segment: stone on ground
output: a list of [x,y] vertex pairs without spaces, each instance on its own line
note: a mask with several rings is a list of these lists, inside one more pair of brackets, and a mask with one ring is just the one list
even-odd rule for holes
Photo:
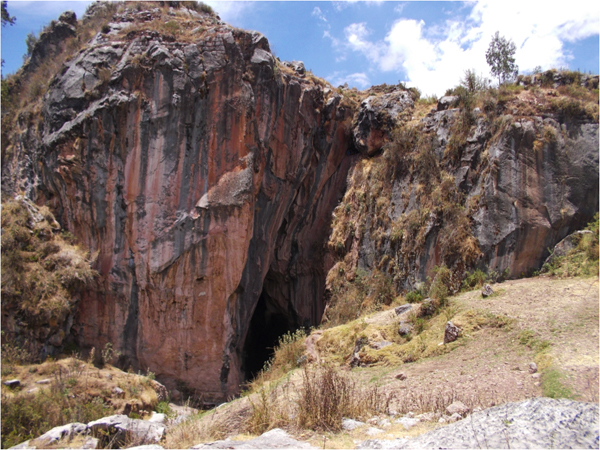
[[256,438],[245,441],[234,441],[229,439],[203,444],[199,444],[190,448],[195,449],[211,449],[215,448],[220,449],[264,449],[287,448],[310,449],[317,449],[308,443],[297,440],[291,437],[288,433],[281,429],[276,428],[267,432]]

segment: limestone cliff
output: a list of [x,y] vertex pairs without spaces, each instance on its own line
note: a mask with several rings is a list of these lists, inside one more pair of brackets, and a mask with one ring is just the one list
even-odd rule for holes
[[[99,274],[96,288],[83,292],[71,333],[84,349],[110,342],[122,353],[120,366],[153,371],[168,387],[218,402],[238,393],[242,382],[258,370],[279,335],[294,328],[319,324],[325,307],[325,281],[331,267],[351,281],[357,268],[385,273],[399,293],[425,278],[433,266],[444,262],[462,271],[485,265],[517,275],[541,264],[546,250],[598,210],[598,119],[569,120],[553,115],[508,115],[507,105],[494,105],[495,116],[468,109],[470,123],[458,130],[462,109],[439,110],[419,120],[414,92],[400,87],[364,93],[336,90],[304,70],[301,63],[283,64],[271,54],[267,39],[258,33],[231,28],[209,12],[157,4],[135,10],[98,4],[90,12],[109,18],[92,40],[69,57],[52,78],[45,95],[15,114],[9,131],[3,129],[3,194],[25,193],[36,202],[50,206],[58,221],[97,257],[94,268]],[[71,32],[95,21],[91,15],[76,23],[68,16]],[[38,72],[29,65],[32,74],[22,73],[23,83]]]
[[122,353],[120,364],[143,370],[149,368],[173,388],[200,391],[208,401],[222,400],[238,392],[246,372],[256,371],[256,366],[246,367],[244,349],[252,317],[260,300],[258,322],[275,333],[318,323],[324,307],[322,299],[327,269],[322,261],[330,216],[343,191],[350,162],[348,128],[352,111],[343,105],[342,97],[316,78],[281,65],[270,53],[268,41],[261,35],[231,28],[212,16],[181,8],[169,10],[189,32],[178,39],[152,29],[153,21],[164,21],[163,8],[122,12],[57,74],[43,100],[43,115],[38,136],[20,136],[23,147],[15,143],[11,151],[36,155],[28,170],[32,197],[51,206],[64,228],[72,231],[91,252],[99,252],[96,268],[100,275],[100,287],[82,298],[73,332],[82,346],[98,346],[111,341]]
[[[445,96],[431,112],[411,104],[405,96],[388,103],[391,94],[373,93],[361,103],[353,136],[374,135],[387,136],[379,145],[368,145],[370,139],[364,139],[363,152],[373,155],[379,152],[381,156],[362,160],[352,168],[345,197],[336,210],[329,246],[338,259],[328,276],[328,294],[331,304],[339,307],[325,319],[335,320],[354,310],[392,301],[395,296],[419,288],[428,277],[433,277],[435,267],[444,265],[451,270],[449,292],[456,292],[467,274],[478,268],[495,276],[516,277],[530,274],[541,267],[551,248],[569,233],[584,227],[598,210],[598,116],[597,95],[589,88],[598,84],[598,77],[581,77],[566,86],[565,80],[532,82],[530,76],[514,87],[474,92],[458,89],[461,96]],[[386,119],[397,116],[394,131],[386,123]],[[587,105],[581,98],[591,99]],[[553,71],[546,75],[553,80]]]

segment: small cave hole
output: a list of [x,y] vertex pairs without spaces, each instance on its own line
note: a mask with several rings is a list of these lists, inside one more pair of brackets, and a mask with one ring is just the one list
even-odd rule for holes
[[250,322],[249,330],[244,344],[243,355],[242,368],[246,380],[251,380],[258,375],[264,364],[274,355],[274,349],[278,343],[279,337],[297,328],[289,313],[283,311],[276,301],[272,299],[263,291],[259,298],[255,311]]

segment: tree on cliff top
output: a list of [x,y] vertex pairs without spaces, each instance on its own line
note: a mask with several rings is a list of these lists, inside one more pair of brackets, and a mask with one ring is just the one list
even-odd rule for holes
[[3,27],[7,24],[13,25],[16,20],[15,16],[11,17],[7,9],[7,1],[5,0],[1,2],[1,22]]
[[498,30],[493,37],[486,53],[486,60],[491,69],[492,75],[498,78],[499,84],[502,84],[515,78],[518,73],[518,66],[516,65],[514,55],[516,51],[516,47],[513,41],[500,36]]

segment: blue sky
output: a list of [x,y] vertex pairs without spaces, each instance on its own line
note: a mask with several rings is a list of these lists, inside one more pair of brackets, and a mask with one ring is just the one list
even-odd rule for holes
[[[483,0],[475,2],[449,2],[336,1],[332,2],[290,1],[225,2],[208,0],[223,20],[237,27],[260,31],[269,39],[273,51],[281,60],[301,60],[315,75],[325,78],[335,86],[346,83],[361,89],[377,84],[405,82],[410,86],[416,86],[425,94],[443,95],[444,91],[458,83],[465,70],[472,69],[486,77],[490,77],[484,54],[495,31],[515,42],[517,48],[516,59],[521,73],[529,73],[537,66],[544,68],[567,68],[597,74],[599,70],[599,42],[600,20],[599,5],[589,0],[556,1],[513,1]],[[80,18],[89,2],[43,2],[8,0],[8,11],[18,19],[16,25],[2,27],[2,57],[5,61],[3,74],[11,73],[21,67],[27,33],[40,31],[43,26],[67,9],[73,9]]]

